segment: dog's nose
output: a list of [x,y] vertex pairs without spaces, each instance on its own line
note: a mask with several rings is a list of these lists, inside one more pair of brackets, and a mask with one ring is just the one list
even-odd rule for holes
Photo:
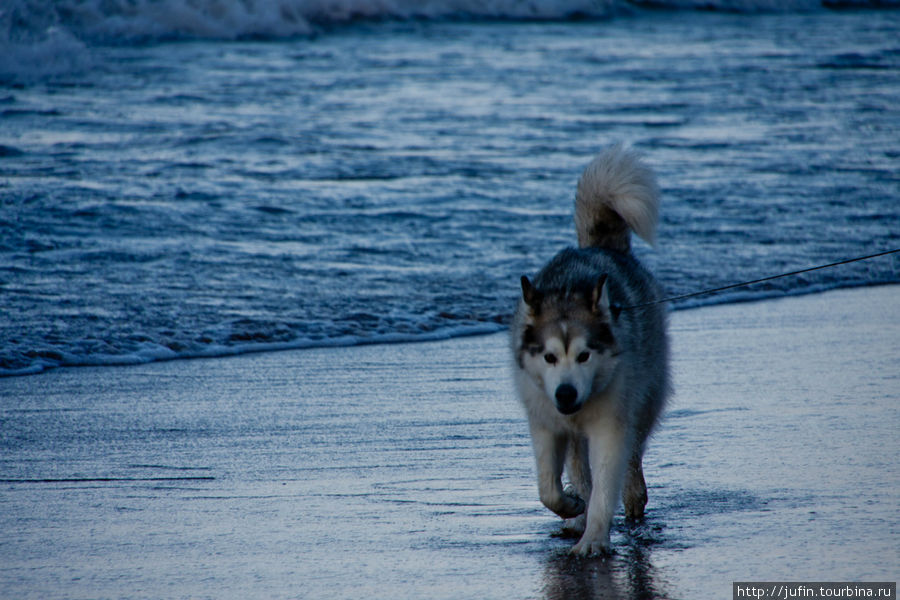
[[557,389],[555,393],[557,409],[564,414],[573,414],[578,408],[576,404],[578,394],[576,388],[570,384],[562,384]]

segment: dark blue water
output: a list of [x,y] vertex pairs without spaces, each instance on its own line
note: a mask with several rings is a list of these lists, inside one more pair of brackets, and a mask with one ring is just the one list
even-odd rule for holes
[[[39,18],[24,0],[0,17],[5,28],[0,73],[0,374],[32,373],[60,365],[117,364],[273,349],[436,338],[502,329],[513,309],[520,275],[533,273],[558,249],[575,241],[571,217],[575,182],[594,152],[620,140],[639,149],[657,172],[664,196],[658,246],[635,249],[674,295],[900,247],[900,11],[706,14],[691,11],[645,12],[582,20],[543,20],[586,13],[573,3],[547,5],[559,14],[513,14],[497,4],[494,16],[541,17],[535,20],[417,19],[338,24],[340,17],[251,14],[271,28],[255,30],[232,12],[267,3],[220,3],[233,13],[194,15],[207,29],[168,27],[152,3],[112,15],[73,11]],[[680,303],[677,307],[900,281],[900,260],[895,255]],[[467,12],[461,3],[445,3],[441,18]]]

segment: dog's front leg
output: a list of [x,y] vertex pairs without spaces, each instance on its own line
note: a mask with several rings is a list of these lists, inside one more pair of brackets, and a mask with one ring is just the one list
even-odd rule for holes
[[612,519],[621,491],[626,456],[625,447],[625,429],[617,418],[610,416],[593,424],[588,434],[589,454],[592,483],[592,489],[587,510],[585,531],[578,543],[571,549],[573,554],[582,556],[610,553],[610,530]]
[[564,519],[573,518],[585,511],[585,502],[580,498],[564,493],[561,480],[567,444],[567,440],[565,436],[544,428],[532,425],[531,432],[536,461],[540,500],[546,507]]

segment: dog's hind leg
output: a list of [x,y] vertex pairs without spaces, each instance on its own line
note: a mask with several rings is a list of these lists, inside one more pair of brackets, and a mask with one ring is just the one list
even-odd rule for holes
[[664,393],[656,391],[647,395],[647,399],[644,405],[645,409],[640,416],[637,425],[633,448],[626,472],[623,491],[623,501],[626,519],[633,520],[639,520],[643,519],[648,498],[647,490],[642,468],[642,460],[647,439],[655,424],[664,403]]
[[636,452],[629,462],[623,493],[623,501],[626,518],[632,520],[639,520],[643,518],[646,505],[648,501],[647,491],[642,469],[642,456]]

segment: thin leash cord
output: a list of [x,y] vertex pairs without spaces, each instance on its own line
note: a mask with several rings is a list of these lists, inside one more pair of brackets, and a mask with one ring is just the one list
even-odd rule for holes
[[841,261],[780,274],[749,281],[732,284],[726,286],[690,293],[667,298],[660,300],[628,306],[614,306],[619,310],[629,310],[705,295],[713,294],[728,290],[786,277],[829,268],[851,263],[875,258],[900,252],[899,248],[878,253],[847,259]]

